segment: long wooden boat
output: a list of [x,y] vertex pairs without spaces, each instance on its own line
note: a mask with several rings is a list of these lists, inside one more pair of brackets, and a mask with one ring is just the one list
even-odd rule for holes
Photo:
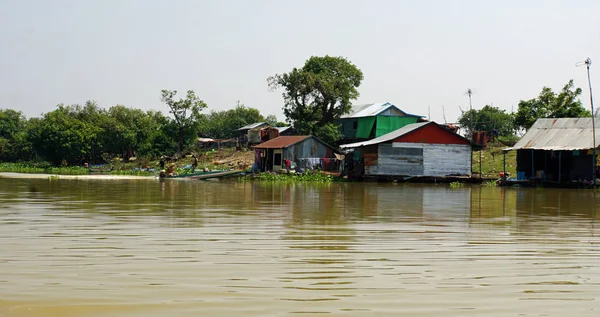
[[188,173],[190,174],[182,174],[171,176],[166,176],[163,178],[180,178],[201,179],[205,179],[222,178],[241,174],[244,172],[241,170],[215,170],[215,171]]

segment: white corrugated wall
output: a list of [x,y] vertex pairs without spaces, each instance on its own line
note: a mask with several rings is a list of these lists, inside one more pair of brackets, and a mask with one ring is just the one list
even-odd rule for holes
[[378,144],[378,156],[377,165],[364,168],[367,175],[428,176],[471,175],[471,155],[472,151],[470,145],[440,144],[406,143],[395,142],[391,144],[387,143]]
[[442,144],[424,144],[423,150],[424,162],[424,175],[429,176],[471,175],[471,168],[472,150],[470,145]]

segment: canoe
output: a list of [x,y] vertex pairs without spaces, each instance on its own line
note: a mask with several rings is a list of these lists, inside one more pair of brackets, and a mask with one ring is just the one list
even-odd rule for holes
[[198,172],[186,174],[181,174],[173,176],[166,176],[163,178],[182,178],[201,179],[222,178],[224,177],[233,176],[237,174],[240,174],[244,171],[240,170],[216,170],[214,171],[203,172]]

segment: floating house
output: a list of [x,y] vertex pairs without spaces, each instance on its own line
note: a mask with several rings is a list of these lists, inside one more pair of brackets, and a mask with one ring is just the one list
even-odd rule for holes
[[341,127],[342,138],[341,143],[347,143],[367,140],[382,136],[410,124],[425,121],[422,116],[407,113],[387,101],[386,103],[374,103],[354,106],[351,113],[343,115],[337,122]]
[[339,146],[343,149],[354,150],[346,155],[347,174],[351,177],[361,177],[389,179],[403,179],[407,177],[435,177],[458,176],[470,176],[472,171],[472,150],[479,147],[467,139],[433,122],[410,123],[401,128],[371,140],[343,145]]
[[[530,181],[537,182],[542,181],[552,183],[592,183],[597,173],[593,155],[594,143],[594,134],[597,141],[600,141],[600,134],[593,130],[592,118],[546,118],[538,120],[529,128],[524,136],[512,147],[504,149],[504,153],[511,151],[517,151],[517,176],[517,181]],[[596,119],[595,126],[600,125],[600,120]]]
[[313,136],[280,136],[258,145],[254,146],[256,168],[261,171],[277,171],[283,169],[319,169],[329,171],[337,170],[339,163],[335,157],[336,150]]

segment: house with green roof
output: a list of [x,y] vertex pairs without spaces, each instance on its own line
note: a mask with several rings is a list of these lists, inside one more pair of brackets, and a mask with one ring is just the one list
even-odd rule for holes
[[373,103],[353,106],[351,113],[343,115],[337,122],[340,126],[342,135],[341,143],[345,143],[354,142],[376,138],[401,128],[409,124],[426,121],[423,116],[407,113],[397,107],[389,102],[383,103]]

